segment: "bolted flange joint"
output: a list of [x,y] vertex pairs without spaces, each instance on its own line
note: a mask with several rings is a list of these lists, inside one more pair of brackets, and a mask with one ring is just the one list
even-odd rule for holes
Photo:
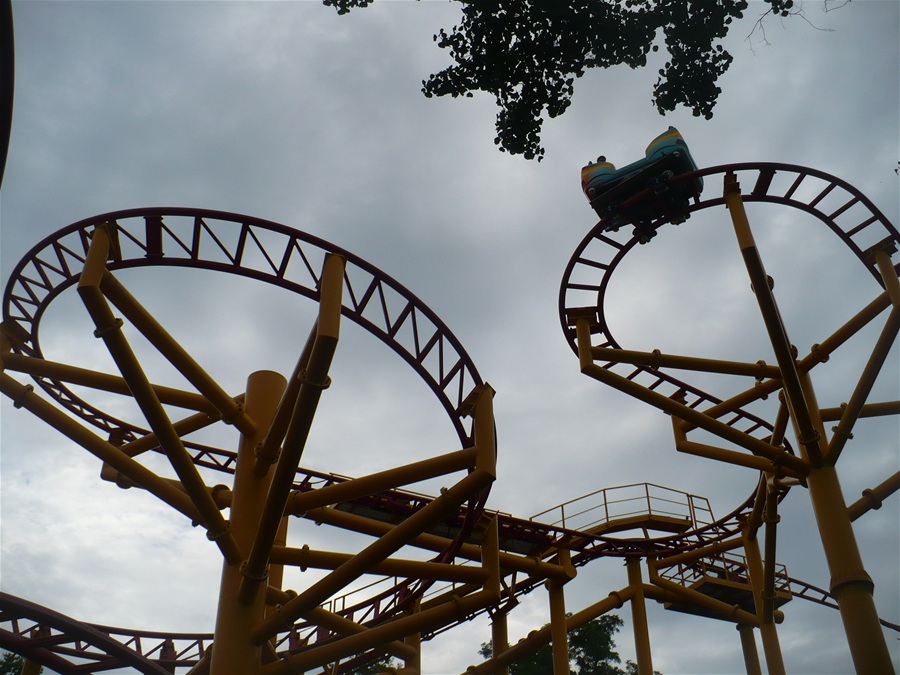
[[324,381],[313,380],[307,376],[307,369],[302,369],[298,375],[298,380],[301,384],[324,390],[330,387],[332,379],[326,375]]
[[116,318],[111,325],[96,329],[93,333],[94,337],[103,339],[108,334],[120,330],[124,324],[123,320],[120,318]]
[[248,560],[243,560],[240,565],[240,571],[241,575],[255,581],[263,581],[267,579],[269,574],[269,565],[265,566],[261,573],[254,574],[249,571],[249,567]]
[[208,530],[206,535],[209,540],[214,542],[220,539],[225,536],[230,532],[231,528],[230,520],[229,522],[226,519],[224,528],[216,532]]

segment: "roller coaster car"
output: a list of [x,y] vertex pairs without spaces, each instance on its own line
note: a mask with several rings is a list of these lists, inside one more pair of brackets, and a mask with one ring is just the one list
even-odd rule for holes
[[640,243],[645,243],[655,236],[654,223],[661,219],[677,224],[687,219],[689,199],[698,197],[703,188],[702,178],[696,177],[686,180],[677,180],[678,176],[696,171],[697,167],[681,134],[672,126],[667,131],[655,138],[646,149],[645,157],[618,170],[602,156],[595,162],[583,167],[581,175],[582,188],[592,207],[600,217],[603,231],[616,231],[624,224],[633,224]]

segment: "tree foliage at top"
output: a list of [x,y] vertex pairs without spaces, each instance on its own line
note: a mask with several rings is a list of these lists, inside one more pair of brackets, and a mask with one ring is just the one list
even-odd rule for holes
[[[720,44],[735,19],[741,18],[748,5],[747,0],[455,0],[462,5],[462,20],[449,31],[441,30],[434,38],[440,48],[446,49],[455,63],[422,82],[425,96],[472,96],[476,90],[494,94],[498,108],[495,143],[504,151],[540,160],[545,152],[539,141],[544,115],[552,118],[563,114],[571,102],[575,80],[592,68],[605,68],[623,64],[636,68],[646,66],[648,54],[663,46],[669,56],[653,89],[653,102],[661,114],[683,105],[708,119],[721,91],[716,81],[728,68],[733,58]],[[353,7],[366,7],[373,0],[322,0],[343,15]],[[765,0],[768,12],[783,16],[790,15],[794,0]]]

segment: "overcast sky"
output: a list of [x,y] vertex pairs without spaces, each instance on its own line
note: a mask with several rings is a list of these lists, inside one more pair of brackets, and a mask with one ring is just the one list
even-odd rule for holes
[[[708,497],[716,514],[726,514],[749,495],[757,479],[750,472],[676,454],[669,417],[581,375],[557,321],[557,297],[566,262],[597,219],[579,189],[580,167],[601,153],[620,167],[642,156],[646,144],[670,124],[680,128],[700,166],[746,161],[778,161],[818,168],[851,182],[897,224],[900,142],[900,2],[856,0],[850,4],[803,2],[805,18],[767,19],[764,34],[752,27],[765,6],[755,1],[725,41],[734,58],[712,121],[681,110],[661,118],[649,100],[662,56],[641,71],[622,68],[588,74],[577,82],[572,108],[544,125],[545,161],[538,163],[500,153],[493,144],[495,107],[488,94],[468,99],[424,99],[420,81],[450,63],[431,36],[460,20],[456,2],[379,2],[341,17],[317,2],[19,2],[14,4],[17,69],[13,135],[0,204],[3,287],[17,262],[42,238],[79,219],[118,209],[147,206],[191,206],[237,212],[284,223],[348,249],[391,275],[429,305],[461,340],[483,378],[494,387],[500,466],[488,506],[525,517],[600,488],[647,481]],[[148,495],[99,481],[99,461],[2,400],[2,589],[86,621],[144,629],[212,631],[221,562],[216,547]],[[631,255],[618,272],[606,312],[623,347],[772,362],[727,215],[722,211],[670,229]],[[358,475],[456,449],[454,431],[424,385],[380,342],[351,327],[345,330],[304,462],[313,469]],[[309,328],[311,302],[259,284],[167,270],[162,276],[135,272],[119,276],[230,391],[240,391],[248,373],[265,368],[290,371]],[[792,339],[803,352],[839,326],[879,292],[872,278],[824,226],[771,207],[750,213]],[[650,607],[654,668],[666,674],[743,672],[740,643],[733,625],[679,614]],[[778,629],[788,672],[847,673],[852,667],[838,612],[795,599]],[[855,524],[882,618],[900,623],[898,500],[896,496]],[[861,421],[839,467],[848,503],[898,469],[898,421]],[[796,488],[783,503],[778,556],[790,575],[826,589],[830,582],[806,492]],[[47,358],[88,365],[105,359],[72,292],[55,301],[41,328]],[[481,618],[424,645],[423,668],[430,675],[457,673],[478,660],[477,648],[491,633]],[[869,350],[870,330],[814,372],[819,402],[825,408],[847,400]],[[567,608],[575,612],[628,583],[620,560],[597,560],[567,587]],[[514,641],[549,620],[545,593],[538,589],[509,618]],[[296,522],[291,542],[352,551],[360,539]],[[900,369],[896,348],[871,398],[884,401],[900,397]],[[618,645],[623,659],[634,658],[628,609]],[[896,633],[886,633],[896,665],[900,653]],[[286,584],[299,591],[309,580],[297,572]]]

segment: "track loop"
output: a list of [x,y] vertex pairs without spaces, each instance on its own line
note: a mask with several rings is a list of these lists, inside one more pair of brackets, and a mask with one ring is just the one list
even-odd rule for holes
[[[707,192],[687,208],[689,213],[713,207],[724,207],[725,199],[715,190],[716,181],[711,178],[735,173],[742,189],[744,202],[772,203],[798,209],[817,218],[845,243],[878,283],[883,286],[882,278],[871,256],[871,251],[888,243],[900,244],[900,233],[865,195],[845,181],[818,170],[794,165],[775,163],[739,163],[706,168],[680,178],[703,176],[707,186]],[[605,316],[606,293],[613,273],[626,255],[638,245],[638,240],[623,233],[604,232],[602,221],[592,229],[577,247],[564,273],[559,295],[559,315],[562,329],[573,351],[577,353],[574,324],[576,317],[589,317],[593,345],[604,348],[621,349]],[[721,403],[720,399],[661,370],[644,365],[637,366],[608,362],[601,366],[666,397],[682,396],[685,404],[694,409],[706,409]],[[771,425],[746,410],[739,409],[723,422],[762,440],[771,432]]]

